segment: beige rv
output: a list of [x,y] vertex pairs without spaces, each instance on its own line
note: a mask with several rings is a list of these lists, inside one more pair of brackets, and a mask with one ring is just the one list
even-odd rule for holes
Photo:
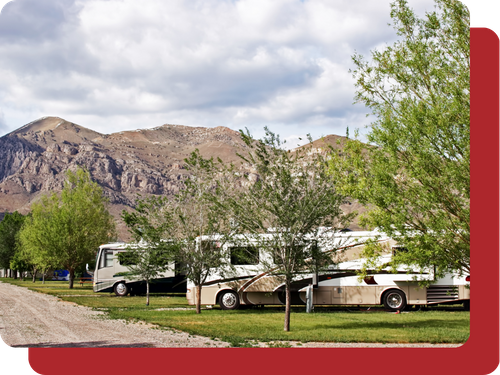
[[[387,253],[379,258],[381,264],[387,263],[398,248],[398,244],[394,240],[382,236],[377,232],[359,232],[337,233],[338,244],[343,244],[333,250],[325,249],[323,251],[334,251],[340,254],[340,262],[317,275],[305,272],[295,279],[292,285],[292,305],[306,304],[306,291],[313,284],[313,305],[384,305],[387,309],[395,311],[414,305],[428,305],[442,303],[463,303],[465,308],[468,308],[470,300],[469,277],[450,275],[435,281],[433,271],[413,273],[403,266],[395,273],[387,269],[371,273],[361,281],[356,272],[362,267],[364,260],[360,258],[360,253],[367,239],[377,239],[387,249]],[[272,269],[262,267],[261,261],[268,255],[251,244],[247,245],[256,253],[249,264],[242,264],[231,254],[237,249],[241,249],[241,243],[237,245],[224,244],[228,265],[231,264],[231,271],[214,270],[208,280],[202,285],[201,304],[206,305],[219,304],[222,309],[236,309],[241,305],[277,305],[285,303],[284,284],[277,273],[278,268]],[[195,286],[188,280],[186,296],[189,304],[195,305]],[[429,287],[421,287],[417,284],[419,280],[428,280],[432,282]]]

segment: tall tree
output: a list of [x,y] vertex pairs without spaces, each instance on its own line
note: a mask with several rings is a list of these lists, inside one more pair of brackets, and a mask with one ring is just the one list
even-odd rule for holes
[[23,249],[40,257],[40,262],[49,265],[57,264],[69,271],[69,288],[73,288],[75,269],[92,260],[99,245],[106,242],[115,237],[115,224],[113,218],[107,209],[107,202],[103,195],[102,189],[97,183],[92,181],[88,171],[78,168],[75,172],[67,171],[67,180],[60,195],[53,193],[50,197],[46,196],[42,197],[41,201],[32,205],[32,215],[27,220],[20,233],[20,243]]
[[282,278],[286,297],[285,307],[284,330],[290,331],[290,316],[292,283],[303,271],[316,272],[321,265],[325,266],[336,259],[330,254],[327,258],[326,253],[317,251],[316,244],[333,249],[338,246],[333,239],[335,231],[346,227],[351,217],[343,213],[340,206],[345,200],[337,191],[334,182],[326,174],[326,161],[322,152],[310,144],[292,151],[285,150],[278,136],[265,128],[266,136],[261,140],[255,141],[249,133],[241,132],[243,140],[252,151],[247,155],[240,155],[245,164],[255,170],[255,175],[247,173],[236,173],[232,170],[227,170],[228,174],[235,176],[235,187],[217,204],[222,213],[234,220],[233,225],[245,236],[247,240],[268,253],[269,262],[261,261],[261,266]]
[[[234,233],[234,229],[230,224],[230,217],[224,214],[220,215],[216,207],[216,202],[221,202],[228,187],[224,175],[225,168],[221,164],[221,160],[216,164],[212,158],[207,160],[202,157],[197,149],[185,160],[187,168],[190,172],[190,176],[185,182],[185,188],[173,199],[174,224],[169,236],[177,243],[177,252],[176,257],[188,279],[192,281],[196,289],[195,293],[196,313],[201,313],[201,293],[203,284],[213,271],[223,272],[221,267],[224,263],[223,245]],[[206,240],[200,240],[201,236],[205,236]]]
[[[19,250],[14,260],[20,265],[24,265],[28,266],[32,275],[32,280],[34,283],[39,272],[44,276],[49,269],[55,269],[61,267],[61,263],[56,259],[50,249],[50,235],[57,231],[54,227],[54,222],[50,216],[46,215],[49,211],[48,205],[49,201],[47,197],[43,197],[41,202],[48,201],[45,203],[33,204],[31,208],[31,213],[26,219],[19,233]],[[57,200],[52,200],[50,204],[57,204]]]
[[170,241],[165,241],[172,226],[172,214],[170,210],[170,206],[167,198],[159,196],[152,196],[143,199],[140,196],[136,201],[135,211],[130,213],[124,210],[122,213],[122,217],[134,239],[134,242],[128,246],[127,251],[119,254],[121,264],[126,264],[130,272],[130,278],[135,279],[146,281],[146,305],[149,306],[150,302],[150,284],[162,273],[168,270],[175,257],[175,249],[174,244]]
[[[352,56],[357,69],[353,71],[357,89],[356,99],[370,108],[375,119],[367,136],[371,147],[366,147],[358,140],[350,140],[341,154],[334,154],[330,166],[332,177],[343,189],[344,193],[358,199],[373,208],[364,218],[364,225],[378,228],[403,244],[407,250],[398,252],[393,259],[393,264],[407,264],[422,268],[435,267],[437,277],[449,272],[470,273],[470,152],[469,15],[467,8],[457,0],[436,0],[436,9],[420,19],[404,0],[398,0],[391,4],[393,25],[400,39],[391,46],[372,52],[371,61],[366,61],[359,55]],[[366,255],[375,258],[379,252],[368,246]]]
[[[0,267],[5,269],[10,268],[11,261],[18,249],[18,234],[22,226],[25,217],[16,211],[15,212],[6,214],[0,224]],[[14,268],[14,276],[19,269],[18,268]]]
[[[17,251],[11,259],[10,262],[10,269],[12,270],[16,270],[20,273],[20,277],[21,281],[23,281],[25,272],[29,272],[32,271],[32,265],[25,260],[21,252]],[[36,271],[34,274],[36,275]]]
[[[221,242],[227,237],[227,218],[215,216],[213,201],[208,198],[217,191],[216,186],[220,189],[221,185],[217,183],[217,171],[212,159],[204,160],[196,149],[185,161],[191,177],[184,181],[184,188],[174,197],[170,199],[160,196],[151,196],[147,198],[137,198],[135,211],[131,213],[124,211],[122,217],[133,235],[137,245],[132,247],[135,265],[128,266],[132,273],[145,280],[147,276],[152,281],[164,268],[165,262],[158,263],[157,259],[166,259],[175,260],[178,266],[176,270],[181,272],[196,285],[196,313],[201,313],[201,292],[202,284],[210,274],[223,263]],[[217,244],[213,241],[198,241],[199,236],[209,236],[217,234]]]

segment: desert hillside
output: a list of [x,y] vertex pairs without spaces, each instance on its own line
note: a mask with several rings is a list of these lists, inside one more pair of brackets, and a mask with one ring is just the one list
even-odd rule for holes
[[[70,168],[74,170],[77,165],[84,166],[90,171],[92,178],[102,186],[110,201],[110,210],[116,219],[120,239],[128,240],[128,232],[118,216],[123,209],[130,210],[138,193],[171,195],[178,191],[187,172],[184,167],[184,159],[197,148],[204,157],[219,157],[226,162],[235,162],[240,161],[236,153],[245,151],[246,146],[241,140],[238,132],[225,127],[207,128],[165,124],[154,128],[105,134],[99,133],[57,117],[46,117],[30,123],[0,138],[0,217],[5,212],[19,211],[23,214],[29,212],[31,203],[37,200],[41,195],[62,189],[66,170]],[[314,143],[319,147],[330,145],[340,148],[344,137],[330,135]],[[360,208],[358,204],[345,205],[346,212]],[[341,144],[337,145],[339,138]]]

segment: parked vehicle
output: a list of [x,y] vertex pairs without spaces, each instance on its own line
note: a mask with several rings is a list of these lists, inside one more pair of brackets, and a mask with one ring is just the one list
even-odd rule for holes
[[[93,288],[94,292],[113,292],[118,296],[124,296],[128,294],[143,294],[146,290],[146,282],[143,280],[137,280],[131,277],[130,271],[126,264],[121,264],[118,254],[127,252],[128,246],[126,243],[112,243],[100,246],[96,258],[96,265],[93,277]],[[186,279],[184,275],[179,272],[177,264],[171,263],[168,268],[160,277],[153,280],[150,284],[150,292],[179,293],[186,293]]]
[[61,281],[69,281],[69,271],[67,270],[60,269],[54,271],[52,276],[52,280]]
[[[361,251],[368,239],[376,239],[388,250],[378,260],[382,266],[390,261],[394,252],[403,250],[395,241],[376,232],[359,231],[334,234],[338,244],[342,244],[340,248],[336,246],[320,249],[333,253],[342,254],[340,262],[317,275],[307,271],[300,274],[292,284],[291,305],[306,304],[306,291],[312,285],[313,305],[384,305],[386,309],[397,311],[413,305],[429,305],[443,303],[463,303],[465,308],[470,307],[470,276],[449,275],[435,281],[433,269],[422,272],[413,271],[405,267],[398,267],[396,274],[387,267],[377,271],[373,270],[361,281],[356,271],[360,270],[365,261],[360,257]],[[235,254],[241,251],[242,244],[224,244],[227,263],[227,269],[215,270],[203,285],[201,295],[201,304],[208,305],[219,304],[222,309],[236,309],[241,305],[277,305],[285,303],[285,288],[277,266],[272,269],[262,266],[263,260],[269,261],[269,255],[250,241],[247,245],[255,255],[244,263]],[[188,280],[186,296],[189,304],[195,305],[195,285]],[[432,283],[427,287],[420,287],[418,281],[427,280]],[[200,242],[214,238],[200,238]]]

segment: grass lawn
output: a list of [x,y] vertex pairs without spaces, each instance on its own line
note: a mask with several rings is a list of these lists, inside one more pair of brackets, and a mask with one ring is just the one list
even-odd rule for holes
[[331,342],[434,343],[465,343],[469,336],[470,322],[470,313],[453,307],[447,311],[432,308],[422,311],[414,311],[397,314],[386,312],[380,309],[369,310],[353,308],[351,312],[347,307],[315,307],[314,313],[309,314],[305,313],[305,307],[293,307],[291,317],[291,332],[283,332],[284,308],[275,306],[224,311],[216,307],[202,311],[199,315],[195,314],[193,306],[188,306],[185,296],[181,294],[152,294],[150,306],[145,306],[145,296],[129,297],[117,297],[112,294],[94,294],[90,283],[83,286],[77,284],[70,290],[67,282],[48,281],[44,284],[38,281],[34,284],[30,281],[23,281],[0,278],[0,281],[8,282],[40,292],[57,296],[61,299],[108,312],[111,318],[134,321],[139,319],[166,329],[173,328],[193,334],[216,338],[230,342],[235,346],[252,346],[251,341],[310,341]]
[[464,311],[419,311],[397,314],[380,311],[368,312],[358,311],[350,312],[338,309],[316,308],[314,313],[307,314],[304,307],[294,307],[291,316],[291,332],[283,332],[284,309],[269,306],[261,309],[251,309],[231,311],[225,311],[218,309],[205,310],[199,315],[189,310],[155,311],[154,306],[150,309],[140,308],[117,309],[113,308],[108,310],[112,317],[146,321],[164,327],[172,327],[186,332],[220,339],[238,344],[251,340],[266,341],[286,341],[353,342],[412,343],[424,342],[437,343],[463,343],[469,338],[469,313]]

